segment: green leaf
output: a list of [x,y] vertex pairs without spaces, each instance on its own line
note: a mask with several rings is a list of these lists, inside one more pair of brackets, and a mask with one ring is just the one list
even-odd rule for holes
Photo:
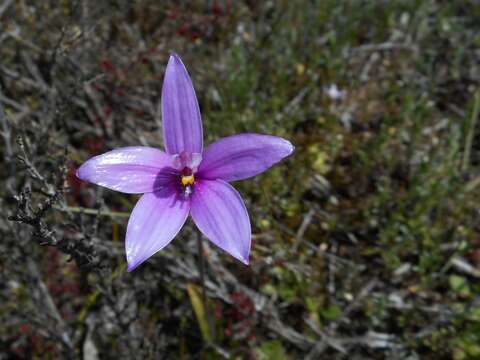
[[342,315],[342,311],[341,310],[337,305],[333,304],[326,308],[321,310],[321,313],[324,318],[328,320],[334,320],[338,318]]
[[203,339],[207,342],[212,342],[213,338],[213,333],[206,315],[205,307],[200,295],[199,296],[199,291],[197,286],[191,283],[187,284],[187,291],[194,311],[198,322]]
[[463,296],[468,296],[470,293],[470,288],[466,279],[463,277],[456,275],[450,275],[449,280],[450,288],[455,292]]
[[258,360],[269,360],[273,359],[278,360],[287,360],[289,359],[283,347],[281,342],[278,340],[271,340],[273,341],[268,341],[261,344],[261,346],[255,349]]

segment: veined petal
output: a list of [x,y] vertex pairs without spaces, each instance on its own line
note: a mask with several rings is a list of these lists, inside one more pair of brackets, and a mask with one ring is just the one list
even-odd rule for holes
[[157,252],[170,243],[172,239],[176,236],[184,224],[188,216],[190,208],[190,203],[179,195],[172,185],[154,193],[144,194],[137,203],[131,214],[127,227],[125,247],[128,265],[128,271],[131,271]]
[[191,201],[191,214],[194,221],[197,226],[204,235],[215,244],[248,266],[251,240],[251,228],[248,214],[243,201],[239,193],[229,184],[220,180],[198,180],[196,182]]
[[203,158],[198,170],[197,177],[205,179],[221,179],[227,181],[231,181],[240,180],[252,177],[263,172],[292,153],[295,147],[288,141],[282,138],[274,136],[257,134],[240,134],[220,139],[207,147],[203,154]]
[[179,154],[184,151],[190,153],[201,153],[203,149],[203,135],[200,111],[196,95],[191,80],[185,67],[180,58],[175,54],[171,55],[167,66],[162,89],[161,107],[163,126],[163,134],[164,142],[167,153],[172,154]]
[[83,180],[91,182],[108,188],[114,190],[126,193],[145,193],[160,189],[166,185],[174,181],[176,172],[173,168],[171,156],[157,149],[148,147],[142,147],[127,147],[116,149],[90,159],[83,164],[77,171],[77,177]]

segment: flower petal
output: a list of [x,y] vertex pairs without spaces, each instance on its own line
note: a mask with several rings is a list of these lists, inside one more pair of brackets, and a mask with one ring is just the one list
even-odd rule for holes
[[288,141],[282,138],[268,135],[254,134],[240,134],[223,138],[208,146],[203,155],[202,161],[199,167],[197,177],[205,179],[221,179],[227,181],[231,181],[240,180],[252,177],[263,172],[292,153],[295,147]]
[[172,182],[177,172],[172,167],[172,157],[155,148],[143,147],[125,147],[110,151],[101,155],[93,157],[84,163],[77,171],[77,177],[83,180],[87,181],[118,191],[126,193],[141,193],[152,192],[159,189]]
[[137,203],[131,214],[127,227],[125,248],[128,265],[128,272],[134,269],[154,254],[169,244],[178,233],[187,219],[190,208],[190,203],[179,195],[173,186],[167,187],[155,193],[144,194]]
[[191,214],[193,219],[197,226],[204,235],[215,244],[248,266],[251,240],[251,228],[248,214],[243,201],[239,193],[229,184],[220,180],[199,180],[195,182],[195,186],[191,201]]
[[200,111],[196,95],[191,81],[187,71],[180,58],[175,54],[171,55],[167,66],[162,89],[161,107],[163,126],[163,132],[164,142],[167,153],[172,154],[179,154],[183,151],[191,153],[201,153],[203,149],[203,135]]

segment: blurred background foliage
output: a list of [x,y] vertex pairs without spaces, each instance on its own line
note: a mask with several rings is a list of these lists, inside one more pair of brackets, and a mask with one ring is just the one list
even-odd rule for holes
[[[0,0],[0,209],[4,215],[0,222],[0,359],[46,358],[353,359],[480,359],[480,307],[479,148],[477,123],[480,107],[480,4],[475,0],[451,1],[417,0],[397,1],[325,0],[267,1],[184,1]],[[161,125],[158,105],[164,69],[170,52],[178,52],[189,70],[201,105],[206,143],[238,132],[256,132],[284,136],[297,146],[294,155],[262,176],[235,185],[245,198],[254,233],[250,267],[244,267],[212,245],[205,248],[205,295],[199,275],[194,226],[190,223],[171,245],[132,273],[126,273],[123,245],[126,223],[137,198],[82,183],[74,177],[75,168],[88,158],[116,147],[140,144],[162,148]]]

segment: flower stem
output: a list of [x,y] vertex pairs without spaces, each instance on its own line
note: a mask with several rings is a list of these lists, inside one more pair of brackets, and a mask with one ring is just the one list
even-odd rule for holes
[[465,143],[465,147],[462,164],[462,170],[465,171],[469,168],[470,156],[474,135],[475,131],[475,127],[478,117],[480,110],[480,91],[477,91],[474,95],[473,103],[473,107],[472,111],[468,130]]
[[205,278],[205,265],[203,253],[203,242],[202,235],[200,231],[197,231],[197,244],[199,263],[199,267],[200,281],[202,289],[202,300],[205,306],[206,306],[206,299]]

